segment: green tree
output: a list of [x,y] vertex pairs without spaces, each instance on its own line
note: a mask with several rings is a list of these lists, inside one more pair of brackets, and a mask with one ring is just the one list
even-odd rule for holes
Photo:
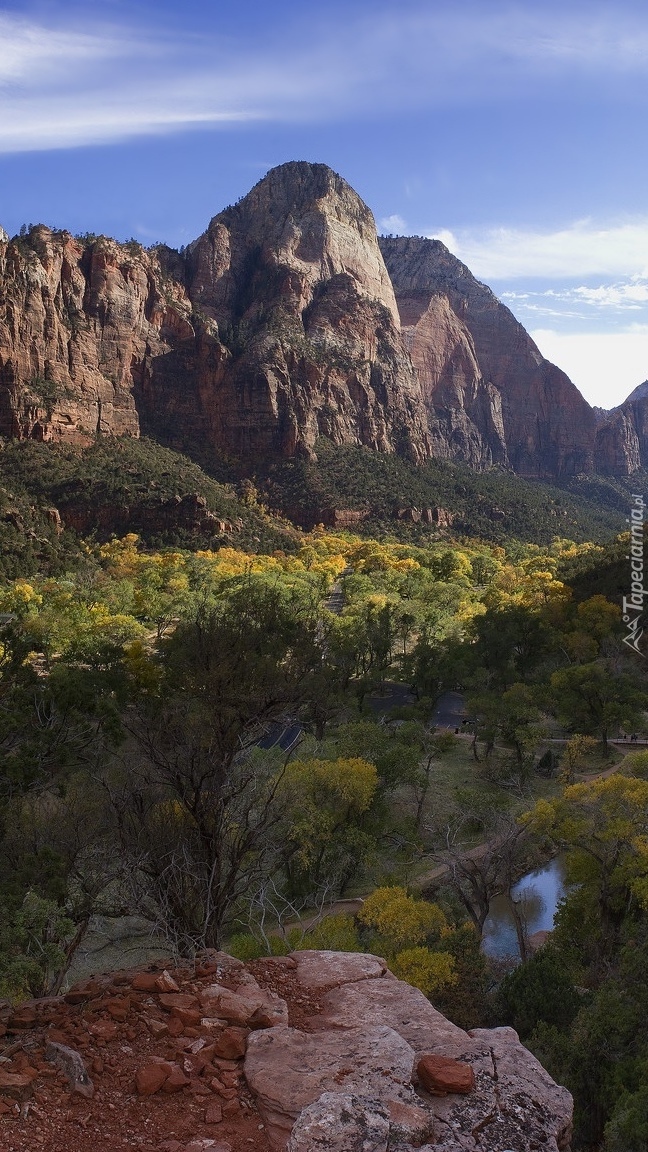
[[525,1042],[541,1022],[564,1030],[568,1029],[582,1005],[583,997],[576,991],[574,975],[565,964],[564,957],[552,945],[547,945],[504,978],[498,989],[496,1007],[498,1020],[515,1028]]
[[583,733],[598,737],[607,752],[609,736],[621,726],[632,729],[640,723],[642,711],[648,702],[648,695],[636,682],[635,678],[626,673],[620,673],[600,662],[591,662],[579,665],[572,665],[554,672],[551,677],[551,688],[554,707],[561,720]]
[[375,765],[359,758],[339,758],[335,760],[292,761],[285,769],[280,792],[287,806],[287,821],[283,859],[290,890],[292,894],[314,892],[324,886],[341,893],[364,862],[376,841],[363,826],[363,819],[370,807],[377,789],[378,779]]
[[581,925],[602,958],[614,956],[623,922],[631,906],[648,907],[648,781],[616,774],[567,787],[562,796],[551,801],[541,799],[527,818],[528,825],[567,851],[567,880],[580,885]]
[[221,946],[224,928],[237,901],[243,900],[272,869],[278,854],[277,839],[285,808],[278,794],[286,765],[255,747],[269,722],[296,711],[306,697],[310,673],[321,659],[316,616],[310,602],[293,589],[268,586],[265,582],[245,579],[162,641],[156,661],[160,676],[152,689],[145,683],[129,713],[127,724],[136,754],[130,757],[120,790],[113,791],[123,846],[142,894],[177,947],[187,953],[200,946]]

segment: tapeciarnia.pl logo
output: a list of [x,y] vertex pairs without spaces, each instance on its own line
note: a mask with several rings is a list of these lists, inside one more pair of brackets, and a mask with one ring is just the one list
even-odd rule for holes
[[631,577],[631,595],[623,597],[623,620],[627,627],[627,634],[622,641],[643,657],[639,644],[643,631],[641,624],[644,607],[644,597],[648,594],[648,590],[644,588],[644,534],[643,530],[645,509],[645,503],[642,495],[632,494],[633,504],[628,522],[630,526],[630,545],[629,554]]

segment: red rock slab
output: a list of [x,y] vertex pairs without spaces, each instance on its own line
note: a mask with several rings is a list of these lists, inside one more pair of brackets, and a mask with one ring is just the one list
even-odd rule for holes
[[221,1124],[223,1117],[223,1113],[221,1105],[216,1102],[211,1102],[207,1107],[205,1113],[205,1124]]
[[142,1096],[151,1095],[159,1091],[172,1072],[173,1068],[171,1064],[165,1062],[155,1063],[151,1062],[138,1068],[135,1074],[135,1082],[137,1093]]
[[103,986],[96,980],[91,979],[74,986],[64,995],[64,999],[67,1004],[74,1005],[80,1004],[87,1000],[100,995],[104,990]]
[[146,1018],[146,1022],[152,1034],[155,1038],[168,1034],[168,1025],[165,1021],[152,1017]]
[[209,1045],[209,1049],[200,1051],[195,1053],[191,1052],[185,1056],[182,1062],[182,1066],[185,1072],[190,1075],[199,1075],[207,1066],[211,1066],[211,1058],[213,1054],[213,1045]]
[[[182,1023],[185,1028],[199,1028],[201,1020],[201,1015],[199,1009],[176,1007],[172,1011],[171,1015]],[[190,1035],[190,1032],[186,1031],[185,1034]]]
[[131,988],[135,991],[154,992],[159,991],[158,982],[160,978],[158,973],[139,972],[135,975],[131,983]]
[[214,1055],[222,1059],[233,1060],[238,1060],[245,1056],[247,1045],[248,1029],[231,1026],[224,1029],[216,1041],[214,1047]]
[[206,1021],[213,1018],[224,1020],[230,1024],[260,1028],[272,1027],[289,1022],[286,1002],[274,993],[260,989],[254,980],[250,985],[242,985],[236,993],[218,984],[214,984],[204,989],[200,996],[200,1002]]
[[90,1025],[89,1030],[94,1037],[99,1040],[108,1041],[112,1039],[117,1035],[118,1029],[117,1025],[114,1021],[102,1020],[100,1019]]
[[172,1037],[177,1038],[183,1035],[185,1027],[182,1021],[175,1015],[171,1015],[168,1020],[167,1027],[168,1034]]
[[36,1023],[37,1015],[34,1009],[24,1007],[19,1009],[12,1013],[8,1020],[8,1029],[11,1031],[16,1030],[29,1029]]
[[297,965],[297,978],[300,984],[310,989],[330,987],[384,976],[388,971],[386,961],[379,957],[368,954],[347,953],[328,951],[305,950],[291,954]]
[[173,1065],[171,1071],[161,1087],[163,1091],[169,1093],[179,1092],[190,1084],[190,1080],[177,1065]]
[[131,1003],[129,998],[121,999],[116,998],[106,1005],[108,1012],[115,1021],[120,1022],[124,1022],[128,1017],[131,1007]]
[[432,1054],[426,1054],[419,1059],[416,1070],[419,1082],[425,1089],[433,1094],[468,1094],[475,1090],[475,1078],[473,1069],[469,1064],[450,1058]]
[[0,1095],[21,1101],[29,1098],[32,1093],[32,1077],[24,1073],[12,1073],[0,1071]]
[[234,1098],[238,1093],[238,1089],[235,1087],[226,1087],[219,1078],[215,1077],[210,1081],[210,1089],[224,1100],[229,1100]]
[[179,986],[167,970],[164,970],[162,974],[157,977],[155,984],[156,989],[162,993],[179,993]]
[[205,988],[200,997],[200,1003],[205,1016],[211,1019],[215,1018],[239,1025],[247,1025],[257,1009],[261,1007],[264,1002],[264,996],[259,989],[256,993],[240,995],[218,984],[214,984]]
[[170,1012],[174,1009],[189,1010],[198,1010],[198,998],[190,993],[159,993],[158,1000],[162,1008],[166,1011]]

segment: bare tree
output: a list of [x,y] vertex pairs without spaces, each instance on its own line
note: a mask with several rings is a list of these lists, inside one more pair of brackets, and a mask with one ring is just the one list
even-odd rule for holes
[[512,889],[528,863],[531,836],[527,827],[518,823],[509,814],[497,813],[490,816],[487,842],[472,848],[465,848],[466,826],[472,815],[463,814],[445,830],[442,846],[431,853],[432,857],[444,870],[439,880],[450,887],[465,909],[481,937],[492,900],[500,894],[510,899],[522,960],[525,956],[525,932],[520,910],[511,896]]
[[257,745],[269,722],[293,712],[308,695],[311,674],[322,659],[316,636],[317,619],[306,604],[266,585],[249,584],[240,586],[162,643],[156,667],[158,678],[156,690],[143,692],[128,716],[131,762],[124,772],[121,790],[114,795],[123,852],[129,856],[143,903],[153,909],[169,940],[184,954],[201,947],[220,947],[225,924],[240,900],[270,874],[284,807],[280,786],[286,764],[275,753],[262,751]]

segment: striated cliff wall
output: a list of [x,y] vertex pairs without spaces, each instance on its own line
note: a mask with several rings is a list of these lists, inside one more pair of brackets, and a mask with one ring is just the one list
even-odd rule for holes
[[311,453],[318,438],[398,453],[418,462],[432,456],[462,461],[479,470],[497,463],[529,477],[566,477],[595,469],[611,475],[626,475],[648,461],[648,398],[639,390],[620,408],[598,418],[565,374],[545,360],[515,317],[440,242],[412,237],[378,239],[372,214],[350,186],[325,165],[293,161],[273,170],[236,205],[216,215],[205,232],[181,254],[162,246],[146,251],[136,243],[119,244],[105,237],[80,239],[39,226],[10,241],[0,229],[0,435],[85,443],[97,434],[138,436],[142,432],[187,452],[209,449],[254,462]]
[[163,247],[146,252],[134,244],[120,245],[103,237],[86,243],[39,226],[24,238],[0,242],[0,434],[42,438],[86,438],[98,432],[137,435],[140,429],[179,447],[211,446],[237,457],[284,456],[310,451],[318,435],[424,460],[431,451],[419,382],[400,333],[394,294],[380,254],[372,214],[344,181],[322,165],[290,164],[273,171],[240,204],[220,214],[183,257]]
[[595,428],[594,412],[565,374],[544,359],[529,335],[509,311],[440,241],[411,237],[381,238],[381,248],[395,289],[402,323],[420,378],[432,424],[437,420],[451,448],[451,455],[474,466],[496,463],[509,464],[518,474],[533,476],[568,476],[592,470]]

